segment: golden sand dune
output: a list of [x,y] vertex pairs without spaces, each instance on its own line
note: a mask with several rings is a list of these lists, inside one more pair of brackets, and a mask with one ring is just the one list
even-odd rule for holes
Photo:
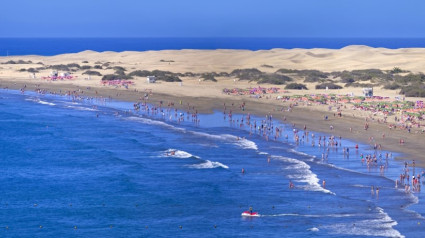
[[42,56],[19,56],[1,57],[0,62],[11,60],[30,60],[34,62],[42,62],[49,65],[56,64],[81,63],[83,61],[89,61],[88,65],[92,65],[96,62],[109,62],[133,69],[144,69],[151,70],[158,69],[176,72],[201,72],[222,71],[229,72],[237,68],[259,68],[266,63],[274,68],[264,68],[260,70],[272,72],[280,68],[295,69],[315,69],[328,72],[335,71],[377,68],[385,70],[397,67],[415,72],[425,72],[425,65],[421,62],[425,61],[425,48],[388,49],[384,48],[373,48],[366,46],[354,45],[335,50],[331,49],[279,49],[252,51],[248,50],[171,50],[136,52],[127,51],[123,52],[103,52],[85,51],[73,54],[66,54],[48,57]]

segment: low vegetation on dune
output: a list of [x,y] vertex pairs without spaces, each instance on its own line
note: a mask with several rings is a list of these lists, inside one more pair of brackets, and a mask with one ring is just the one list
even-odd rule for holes
[[248,69],[239,69],[233,70],[230,74],[230,75],[239,79],[240,80],[247,80],[251,82],[253,81],[259,83],[268,83],[270,84],[281,85],[294,80],[290,77],[285,75],[274,73],[266,73],[259,70],[255,68],[250,68]]
[[297,83],[290,83],[286,85],[285,88],[285,89],[300,90],[304,90],[302,89],[306,90],[308,89],[306,85],[305,84]]
[[[49,65],[45,65],[41,62],[37,62],[43,67],[31,68],[22,68],[17,71],[22,72],[38,73],[43,70],[52,70],[74,72],[81,71],[84,75],[103,76],[101,80],[130,79],[137,77],[155,76],[157,81],[174,82],[182,82],[181,77],[186,77],[200,79],[207,81],[217,82],[217,77],[228,78],[234,78],[243,81],[255,82],[259,84],[264,84],[285,85],[285,89],[289,89],[298,90],[307,89],[307,86],[300,82],[313,83],[316,89],[339,89],[343,87],[359,87],[363,88],[376,87],[381,87],[388,90],[399,90],[399,93],[411,97],[425,97],[425,74],[419,73],[415,73],[396,67],[390,70],[371,69],[367,69],[347,71],[325,72],[317,70],[302,70],[281,68],[276,70],[274,73],[264,72],[256,68],[236,69],[229,73],[225,72],[213,72],[195,73],[191,72],[177,73],[161,70],[136,70],[128,73],[126,68],[119,66],[112,66],[110,62],[103,62],[97,61],[94,66],[86,65],[80,65],[76,63]],[[33,64],[33,61],[17,60],[10,60],[0,64]],[[102,70],[106,68],[114,70],[114,74],[108,74],[104,75],[100,72],[94,70]],[[273,69],[272,65],[262,64],[262,68]],[[175,62],[172,60],[160,59],[160,62]],[[81,63],[87,64],[88,60]]]
[[321,83],[323,84],[318,84],[314,87],[317,89],[342,89],[342,86],[338,85],[334,83]]
[[81,66],[79,64],[73,63],[69,63],[71,64],[67,64],[67,67],[71,68],[75,68],[79,69]]
[[10,60],[1,64],[33,64],[33,63],[32,61],[16,60],[17,61],[13,60]]
[[265,64],[261,65],[261,67],[268,68],[275,68],[271,65],[270,65]]
[[284,75],[272,74],[265,74],[261,76],[260,80],[257,81],[257,83],[265,83],[279,85],[285,84],[288,82],[293,81],[293,79],[289,77]]
[[115,74],[107,74],[102,77],[102,80],[117,80],[132,79],[132,77],[124,74],[125,75]]
[[98,76],[102,76],[102,74],[100,72],[91,70],[88,70],[83,73],[81,74],[85,75]]
[[334,83],[343,83],[345,87],[360,87],[364,88],[373,87],[382,87],[389,90],[399,90],[400,94],[404,94],[405,96],[420,97],[425,95],[425,75],[421,73],[413,73],[395,66],[392,70],[368,69],[361,70],[343,71],[333,72],[329,73],[316,70],[305,70],[283,69],[276,70],[276,73],[288,76],[292,78],[304,80],[302,81],[316,84],[316,89],[324,89],[328,86],[328,89],[337,89],[342,87]]
[[150,71],[146,70],[138,70],[134,71],[128,74],[131,76],[142,77],[152,76],[150,75],[152,75]]
[[180,76],[182,76],[182,74],[178,73],[174,73],[169,71],[155,70],[151,71],[145,70],[137,70],[128,74],[129,76],[144,77],[151,76],[155,76],[156,78],[156,80],[168,82],[181,82]]
[[401,87],[400,94],[403,94],[408,97],[425,97],[425,85],[423,84],[420,84],[416,85],[412,85],[406,86],[402,88]]
[[264,74],[263,72],[255,68],[250,68],[248,69],[236,69],[231,72],[230,75],[239,79],[240,80],[256,81],[257,80]]
[[206,73],[202,75],[201,78],[206,81],[210,81],[217,82],[217,79],[216,79],[214,74],[208,73]]
[[17,71],[21,72],[25,72],[36,73],[40,71],[36,68],[29,68],[27,69],[23,68]]

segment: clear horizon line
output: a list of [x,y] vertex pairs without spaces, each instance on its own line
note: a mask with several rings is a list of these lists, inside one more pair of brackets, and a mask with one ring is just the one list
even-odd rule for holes
[[250,39],[308,39],[425,39],[425,36],[402,37],[386,36],[388,37],[378,36],[355,36],[351,37],[347,36],[286,36],[264,36],[260,37],[240,36],[59,36],[61,37],[55,36],[2,36],[0,39],[9,39],[13,38],[26,39],[24,38],[31,39],[37,38],[42,39],[53,39],[51,38],[62,39],[64,38],[68,39],[72,38],[79,39],[125,39],[132,39],[167,38],[178,38],[185,39],[189,38],[200,39],[212,39],[216,38],[223,39],[229,38],[227,39],[239,39],[243,38]]

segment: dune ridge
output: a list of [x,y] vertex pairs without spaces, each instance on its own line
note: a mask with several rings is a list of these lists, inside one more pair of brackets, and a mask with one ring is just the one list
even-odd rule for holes
[[[274,67],[262,70],[271,72],[280,68],[297,69],[317,69],[325,72],[374,68],[388,70],[397,67],[414,72],[425,72],[425,67],[422,63],[425,58],[425,48],[404,48],[396,49],[376,48],[360,45],[352,45],[339,49],[324,49],[320,48],[310,49],[279,49],[252,51],[248,50],[228,50],[224,49],[212,50],[194,50],[190,49],[180,50],[169,50],[137,52],[133,51],[115,52],[110,51],[98,52],[87,50],[82,52],[52,56],[18,56],[0,57],[0,63],[10,60],[30,60],[34,62],[42,62],[46,64],[69,63],[79,63],[83,61],[89,61],[89,65],[97,61],[117,63],[124,67],[152,70],[157,69],[175,72],[193,72],[198,73],[216,71],[229,72],[237,68],[258,68],[266,64]],[[160,60],[171,60],[174,62],[160,62]]]

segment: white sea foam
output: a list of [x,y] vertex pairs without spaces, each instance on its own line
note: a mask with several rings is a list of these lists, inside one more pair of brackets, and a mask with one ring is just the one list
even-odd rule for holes
[[64,101],[65,104],[70,104],[77,105],[81,103],[69,101]]
[[83,111],[98,111],[98,110],[91,108],[76,106],[67,106],[65,107],[70,108]]
[[55,106],[56,104],[49,102],[43,101],[38,98],[27,98],[24,100],[29,101],[35,102],[37,103],[46,105]]
[[193,157],[199,159],[199,157],[193,155],[185,151],[178,150],[174,149],[169,149],[161,153],[161,156],[164,157],[178,158],[183,159]]
[[191,131],[189,132],[195,135],[208,138],[216,140],[226,140],[226,138],[222,136],[218,135],[208,134],[208,133],[193,131]]
[[258,148],[255,142],[249,140],[242,138],[244,139],[241,139],[237,140],[236,144],[237,144],[242,148],[247,149],[258,150]]
[[133,117],[128,117],[126,118],[127,120],[136,121],[144,124],[160,126],[167,127],[167,128],[182,132],[185,132],[186,130],[182,128],[176,127],[172,125],[166,123],[162,121],[149,119],[147,118],[140,117],[136,117],[132,116]]
[[177,158],[182,159],[193,158],[203,161],[200,163],[189,165],[186,166],[192,168],[197,169],[205,169],[218,168],[220,167],[225,169],[229,169],[230,168],[226,165],[219,162],[216,162],[208,160],[203,160],[199,157],[191,154],[185,151],[173,149],[169,149],[161,153],[161,157]]
[[268,153],[266,152],[260,152],[257,154],[264,155],[268,155]]
[[310,231],[317,232],[320,230],[316,227],[314,227],[307,229]]
[[255,142],[249,140],[244,138],[240,138],[236,136],[228,134],[224,134],[216,135],[203,132],[193,131],[187,131],[186,129],[177,127],[174,126],[161,121],[149,119],[148,118],[136,117],[128,117],[127,120],[137,121],[145,124],[162,126],[178,131],[188,133],[190,133],[197,136],[205,137],[210,139],[222,141],[229,142],[233,143],[244,149],[249,149],[258,150],[258,148]]
[[411,201],[413,204],[417,204],[419,201],[418,197],[413,194],[414,193],[409,193],[410,196],[409,197]]
[[37,102],[41,104],[53,106],[56,105],[56,104],[44,101],[40,100],[38,101]]
[[198,169],[205,169],[218,168],[220,167],[225,169],[229,169],[229,167],[228,166],[223,164],[219,162],[209,161],[211,160],[205,160],[204,162],[197,164],[190,165],[187,167]]
[[368,186],[359,184],[354,184],[353,187],[364,188],[369,188],[372,186]]
[[322,187],[319,183],[320,180],[318,179],[317,175],[310,170],[311,167],[306,163],[300,160],[295,159],[281,156],[273,156],[272,158],[280,160],[291,164],[284,169],[290,170],[290,175],[288,175],[288,178],[292,179],[297,182],[306,183],[305,185],[296,186],[311,191],[318,191],[335,195],[336,194],[329,190]]
[[327,166],[340,170],[349,172],[359,174],[364,174],[358,171],[353,170],[341,167],[335,165],[330,163],[321,162],[317,162],[326,166]]
[[[409,193],[409,197],[411,201],[411,204],[409,204],[410,207],[410,205],[419,203],[419,198],[415,195],[413,193]],[[416,218],[421,219],[425,219],[425,217],[424,217],[419,213],[415,211],[407,209],[405,209],[405,211],[410,213],[414,214]]]
[[265,215],[262,216],[270,216],[274,217],[279,216],[292,216],[309,217],[314,218],[331,217],[340,218],[344,217],[348,217],[357,216],[354,214],[305,214],[287,213],[282,213],[284,214]]
[[392,237],[404,237],[400,232],[392,227],[396,226],[398,223],[391,218],[381,207],[376,207],[377,213],[374,218],[362,220],[351,223],[339,223],[322,227],[325,229],[329,229],[331,234],[342,235],[348,235],[369,236]]
[[205,137],[212,139],[217,140],[234,143],[235,144],[244,149],[247,149],[258,150],[256,143],[247,139],[238,137],[233,135],[227,134],[215,135],[202,132],[191,131],[190,133],[200,136]]
[[300,216],[300,214],[288,213],[283,213],[285,214],[280,214],[266,215],[261,215],[264,216],[276,217],[283,216]]
[[298,151],[294,149],[290,149],[289,151],[293,153],[297,154],[311,158],[316,158],[316,156],[310,155],[306,153]]

